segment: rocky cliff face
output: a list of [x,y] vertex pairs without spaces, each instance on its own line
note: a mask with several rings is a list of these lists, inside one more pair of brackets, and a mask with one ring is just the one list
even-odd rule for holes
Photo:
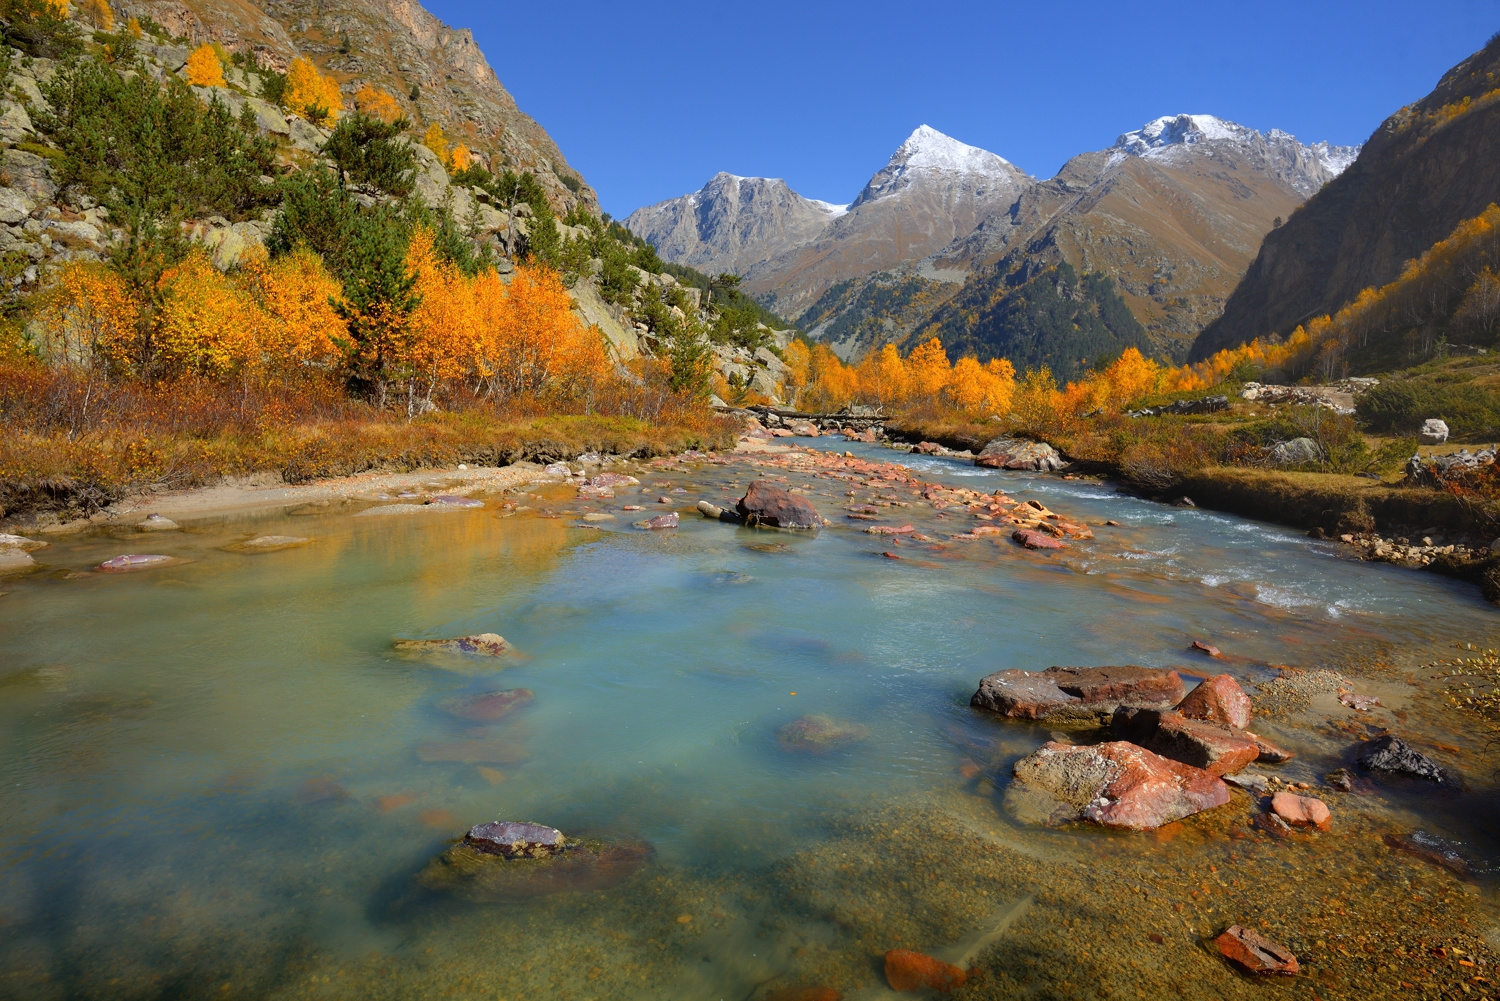
[[1284,334],[1311,317],[1334,312],[1364,289],[1396,279],[1407,261],[1417,257],[1451,232],[1459,221],[1477,215],[1500,198],[1500,38],[1448,72],[1429,96],[1393,115],[1372,135],[1353,164],[1286,221],[1286,225],[1269,233],[1218,320],[1204,329],[1191,350],[1195,359],[1265,334]]
[[721,171],[697,192],[636,210],[624,221],[628,229],[655,245],[662,258],[710,273],[730,272],[741,274],[790,247],[800,246],[815,241],[847,208],[801,197],[781,179],[745,178]]
[[176,35],[197,43],[216,39],[231,51],[252,53],[261,65],[284,70],[295,56],[305,56],[337,80],[348,99],[367,82],[392,94],[418,127],[440,122],[453,142],[465,142],[493,168],[517,167],[536,173],[560,215],[579,202],[597,212],[597,197],[567,161],[545,130],[517,107],[467,29],[452,29],[412,0],[370,0],[364,3],[335,0],[126,0],[117,7],[126,16],[150,16]]

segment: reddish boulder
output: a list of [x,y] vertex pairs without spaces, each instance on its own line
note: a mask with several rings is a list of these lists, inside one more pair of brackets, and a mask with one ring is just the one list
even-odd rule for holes
[[788,529],[815,529],[821,526],[822,519],[809,501],[763,479],[758,479],[751,482],[744,497],[737,504],[737,509],[745,525]]
[[1237,729],[1244,729],[1249,725],[1251,714],[1251,702],[1237,682],[1229,674],[1220,674],[1203,682],[1183,699],[1176,708],[1185,717],[1209,721]]
[[1062,549],[1068,546],[1045,532],[1032,529],[1017,529],[1012,534],[1013,540],[1028,549]]
[[1256,974],[1277,974],[1294,975],[1299,972],[1299,964],[1294,954],[1285,947],[1266,939],[1254,930],[1233,924],[1215,939],[1215,944],[1224,957],[1248,972]]
[[1331,830],[1331,814],[1328,807],[1318,798],[1300,796],[1287,791],[1281,791],[1273,794],[1271,806],[1274,813],[1293,826],[1313,826],[1323,831]]
[[967,978],[963,969],[921,953],[908,950],[890,950],[885,955],[885,974],[890,987],[897,991],[914,991],[930,989],[948,993],[963,985]]
[[1203,769],[1217,776],[1234,773],[1257,760],[1260,752],[1255,740],[1243,733],[1208,722],[1185,718],[1175,711],[1161,714],[1155,731],[1144,746],[1165,757]]
[[1194,640],[1191,645],[1190,649],[1214,658],[1218,658],[1222,656],[1221,651],[1214,645],[1198,640]]
[[648,530],[676,529],[679,525],[679,515],[675,512],[666,513],[636,523],[637,527]]
[[1072,746],[1051,741],[1014,765],[1014,781],[1006,792],[1006,804],[1024,819],[1054,824],[1085,820],[1109,827],[1148,830],[1229,802],[1229,787],[1219,778],[1203,770],[1171,760],[1123,740],[1089,746]]
[[1052,667],[1042,672],[1031,672],[1015,669],[998,672],[985,677],[971,700],[971,706],[991,710],[1013,718],[1040,719],[1077,718],[1081,721],[1096,722],[1108,719],[1120,705],[1167,708],[1181,699],[1182,680],[1174,671],[1131,666],[1090,668]]

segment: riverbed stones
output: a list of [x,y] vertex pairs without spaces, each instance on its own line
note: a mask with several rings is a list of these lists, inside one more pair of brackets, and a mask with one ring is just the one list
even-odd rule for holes
[[1011,718],[1038,719],[1058,724],[1071,722],[1092,725],[1107,725],[1119,706],[1168,709],[1182,699],[1183,681],[1175,671],[1129,665],[1091,668],[1051,667],[1041,673],[1012,669],[985,676],[971,699],[971,706],[996,712]]
[[1157,728],[1144,746],[1162,756],[1202,769],[1216,776],[1235,773],[1258,759],[1259,749],[1255,741],[1242,732],[1206,721],[1187,718],[1176,712],[1160,713]]
[[1113,828],[1148,830],[1227,803],[1231,794],[1223,780],[1201,769],[1171,760],[1124,740],[1079,747],[1050,741],[1014,765],[1014,780],[1006,792],[1006,806],[1021,819],[1055,825],[1082,820]]
[[442,701],[439,705],[444,712],[459,719],[481,722],[495,722],[534,700],[534,693],[528,689],[521,688],[486,692],[453,697]]
[[529,822],[497,821],[476,825],[470,829],[462,841],[479,851],[509,859],[531,859],[546,858],[566,850],[567,840],[560,830]]
[[511,644],[498,634],[492,632],[444,639],[414,640],[397,639],[394,643],[394,649],[405,653],[428,654],[434,653],[490,657],[504,657],[514,652]]
[[679,527],[679,515],[674,511],[634,523],[638,527],[650,531],[673,529]]
[[277,535],[263,535],[241,542],[229,544],[223,548],[230,551],[249,554],[276,552],[309,544],[311,540],[307,538]]
[[1294,754],[1262,736],[1246,730],[1245,735],[1255,741],[1258,750],[1257,763],[1280,764],[1293,760]]
[[1367,771],[1401,775],[1441,784],[1453,784],[1454,777],[1434,761],[1395,736],[1386,735],[1367,742],[1360,747],[1357,757],[1358,764]]
[[1275,793],[1272,797],[1271,808],[1274,813],[1292,826],[1311,826],[1323,831],[1331,830],[1331,813],[1323,801],[1313,797],[1302,796],[1283,790]]
[[968,975],[962,968],[919,952],[897,949],[888,951],[884,958],[884,970],[887,982],[893,990],[902,992],[932,990],[942,993],[949,993],[965,984]]
[[33,540],[23,536],[12,534],[0,533],[0,550],[9,549],[18,549],[24,552],[30,552],[49,547],[50,543],[39,540]]
[[1251,701],[1237,682],[1229,674],[1219,674],[1201,683],[1180,702],[1177,709],[1184,717],[1212,722],[1242,730],[1249,726],[1251,715]]
[[1299,972],[1299,964],[1296,957],[1289,949],[1265,938],[1254,930],[1237,925],[1232,925],[1215,939],[1215,944],[1221,955],[1242,969],[1252,974],[1263,975],[1275,974],[1294,975]]
[[765,479],[757,479],[750,483],[745,494],[738,502],[737,509],[745,525],[753,527],[767,527],[794,530],[814,530],[822,525],[822,520],[813,506],[805,497],[791,493]]
[[99,572],[114,573],[122,573],[154,568],[170,565],[180,561],[172,557],[158,554],[125,554],[102,562],[96,568]]
[[[557,893],[599,891],[615,886],[639,870],[654,854],[653,846],[641,839],[625,837],[566,837],[562,851],[550,851],[544,855],[494,853],[471,843],[467,836],[430,862],[417,877],[417,884],[431,891],[449,893],[474,902],[525,900]],[[525,825],[543,831],[553,830],[542,825]]]
[[1002,437],[994,439],[986,444],[974,461],[976,465],[1011,470],[1051,471],[1064,468],[1069,464],[1051,445],[1041,442]]
[[783,726],[777,733],[779,743],[785,749],[814,754],[823,754],[866,738],[869,733],[868,727],[861,724],[837,719],[823,714],[815,714],[802,717]]
[[0,574],[15,573],[32,569],[37,565],[35,559],[27,552],[17,547],[0,547]]
[[1066,544],[1048,533],[1035,529],[1022,528],[1015,530],[1012,534],[1012,539],[1024,547],[1031,550],[1051,550],[1067,548]]

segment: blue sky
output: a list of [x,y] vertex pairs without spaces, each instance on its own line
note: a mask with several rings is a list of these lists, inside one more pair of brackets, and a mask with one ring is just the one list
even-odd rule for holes
[[848,202],[912,129],[923,123],[1004,156],[1031,174],[1048,178],[1073,154],[1110,145],[1118,135],[1163,114],[1212,113],[1261,130],[1279,127],[1305,141],[1362,142],[1390,112],[1426,94],[1445,70],[1483,45],[1500,26],[1500,0],[1195,2],[1049,4],[1000,2],[863,3],[767,0],[741,4],[664,2],[497,3],[490,0],[424,0],[448,24],[470,27],[503,82],[524,109],[546,128],[614,215],[698,188],[717,171],[784,178],[806,197]]

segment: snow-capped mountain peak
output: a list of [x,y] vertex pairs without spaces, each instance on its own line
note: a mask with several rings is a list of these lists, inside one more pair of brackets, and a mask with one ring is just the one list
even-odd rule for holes
[[1112,167],[1133,156],[1183,163],[1185,157],[1214,156],[1223,151],[1236,156],[1248,156],[1282,179],[1306,198],[1353,163],[1360,151],[1360,146],[1334,146],[1324,141],[1306,146],[1284,130],[1273,129],[1265,133],[1210,115],[1179,114],[1155,119],[1139,129],[1122,134],[1111,148],[1109,165]]
[[1031,179],[1000,155],[961,142],[923,123],[897,149],[883,168],[873,176],[854,203],[854,207],[895,194],[919,184],[958,184],[968,187],[1013,189]]
[[1211,115],[1180,114],[1173,116],[1163,116],[1136,130],[1122,134],[1116,141],[1114,148],[1132,155],[1149,156],[1154,151],[1176,146],[1192,145],[1200,142],[1219,140],[1242,141],[1255,134],[1253,130]]

